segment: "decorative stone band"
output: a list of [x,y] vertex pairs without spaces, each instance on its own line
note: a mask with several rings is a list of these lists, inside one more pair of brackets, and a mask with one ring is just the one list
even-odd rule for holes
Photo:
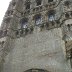
[[[38,25],[35,25],[35,24],[31,26],[26,28],[16,29],[12,29],[15,34],[16,37],[27,36],[25,35],[29,34],[33,33],[34,28],[36,27],[40,28],[40,32],[41,31],[45,29],[50,30],[51,29],[58,28],[62,26],[64,22],[65,21],[69,19],[72,19],[72,11],[68,11],[68,12],[63,13],[59,19],[58,20],[50,21],[46,22],[48,21],[45,21]],[[1,34],[0,33],[0,37],[9,36],[11,36],[6,33],[10,30],[8,29],[6,30],[0,30]],[[5,35],[4,33],[5,31]]]

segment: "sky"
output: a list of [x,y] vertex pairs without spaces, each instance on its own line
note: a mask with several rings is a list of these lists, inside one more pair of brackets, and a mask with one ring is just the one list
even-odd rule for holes
[[0,3],[0,27],[2,22],[2,21],[6,11],[8,7],[9,3],[11,0],[1,0]]

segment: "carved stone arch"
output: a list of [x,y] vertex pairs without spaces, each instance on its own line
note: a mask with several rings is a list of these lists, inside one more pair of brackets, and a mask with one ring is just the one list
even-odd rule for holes
[[56,12],[56,10],[50,10],[49,9],[48,14],[55,14]]
[[47,16],[48,15],[51,13],[54,14],[56,14],[56,10],[52,9],[51,9],[47,11],[45,15]]
[[37,16],[42,16],[42,14],[41,13],[37,13],[39,14],[35,14],[33,17],[33,21]]
[[29,69],[23,72],[50,72],[48,71],[43,69],[33,68],[34,69]]

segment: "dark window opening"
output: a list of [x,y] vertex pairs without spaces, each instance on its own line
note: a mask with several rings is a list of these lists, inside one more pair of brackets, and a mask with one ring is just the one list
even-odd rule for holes
[[30,9],[30,1],[28,0],[25,2],[25,7],[26,5],[25,9]]
[[69,6],[70,2],[69,1],[65,1],[64,5],[67,6]]
[[69,32],[70,30],[70,24],[67,25]]
[[28,23],[28,19],[27,18],[23,18],[23,20],[22,18],[20,22],[21,24],[21,28],[27,28]]
[[25,13],[21,12],[21,16],[23,16],[23,14]]
[[2,44],[4,44],[4,41],[2,41]]
[[13,2],[12,5],[15,6],[16,4],[16,2]]
[[56,11],[52,10],[48,12],[48,17],[49,21],[54,21],[55,19],[55,12]]
[[69,14],[67,12],[65,15],[66,18],[69,18]]
[[19,35],[19,31],[15,31],[17,32],[14,34]]
[[48,0],[48,2],[53,2],[53,0]]
[[38,25],[42,23],[42,20],[41,15],[36,15],[35,18],[35,24]]
[[36,0],[37,6],[40,5],[41,5],[42,0]]
[[30,9],[30,5],[29,2],[26,6],[26,9]]

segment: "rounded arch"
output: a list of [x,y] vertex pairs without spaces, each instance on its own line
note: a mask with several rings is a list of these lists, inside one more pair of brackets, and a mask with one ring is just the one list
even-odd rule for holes
[[52,13],[52,15],[56,13],[56,10],[50,10],[46,13],[49,15],[51,15]]
[[37,13],[39,14],[36,14],[33,16],[33,20],[37,18],[38,16],[42,17],[41,13]]
[[27,22],[28,22],[28,18],[21,18],[20,21],[20,23]]
[[29,69],[23,72],[50,72],[44,69],[32,68],[33,69]]

